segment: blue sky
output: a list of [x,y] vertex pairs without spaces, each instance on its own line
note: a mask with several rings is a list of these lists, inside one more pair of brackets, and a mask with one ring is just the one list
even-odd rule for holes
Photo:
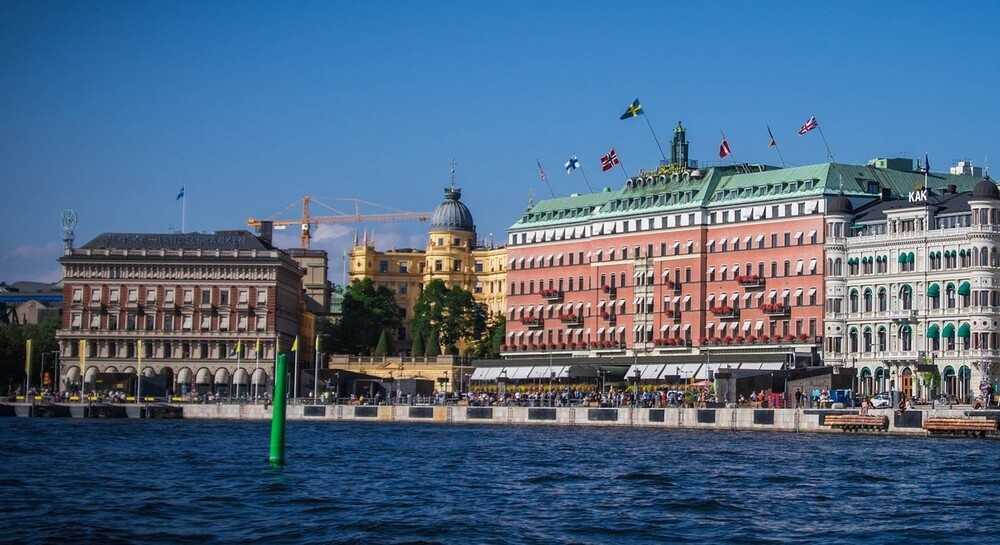
[[[458,162],[458,180],[483,236],[503,233],[525,207],[531,191],[538,199],[549,192],[537,179],[535,160],[542,160],[556,194],[585,190],[581,176],[566,177],[560,166],[571,153],[580,156],[594,185],[620,185],[621,173],[600,174],[598,159],[613,144],[628,169],[655,166],[659,154],[642,120],[617,120],[630,100],[639,97],[664,143],[678,119],[688,126],[693,158],[713,162],[724,129],[737,160],[778,162],[767,145],[766,124],[771,124],[788,164],[823,162],[825,153],[816,133],[800,138],[794,132],[811,113],[817,115],[838,161],[863,162],[875,156],[930,154],[932,168],[943,169],[957,159],[1000,158],[995,147],[1000,83],[995,36],[1000,7],[996,3],[866,2],[625,3],[445,2],[4,2],[0,22],[0,174],[3,185],[0,245],[0,280],[57,279],[61,209],[79,212],[78,244],[104,231],[163,232],[180,225],[177,189],[186,186],[188,230],[240,229],[248,216],[269,216],[308,193],[324,201],[353,196],[399,209],[430,210],[440,201],[452,158]],[[422,224],[370,225],[380,246],[422,245]],[[316,245],[333,252],[331,279],[341,280],[340,253],[352,241],[352,228],[326,229]]]

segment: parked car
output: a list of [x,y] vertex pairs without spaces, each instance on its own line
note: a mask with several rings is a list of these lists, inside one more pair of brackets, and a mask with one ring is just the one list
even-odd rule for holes
[[871,402],[873,407],[877,409],[892,408],[892,400],[890,394],[887,392],[884,392],[877,394],[871,398]]

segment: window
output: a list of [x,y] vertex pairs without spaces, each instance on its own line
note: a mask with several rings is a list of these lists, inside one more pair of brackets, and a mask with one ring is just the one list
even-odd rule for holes
[[209,330],[211,326],[211,318],[212,317],[203,315],[201,319],[201,328],[204,332],[205,331]]
[[134,303],[138,301],[138,288],[131,288],[127,290],[128,302],[130,303]]
[[82,320],[82,313],[73,313],[71,317],[71,328],[75,330],[81,328]]
[[182,327],[183,331],[191,331],[193,326],[192,327],[193,317],[190,315],[184,315],[182,321]]
[[477,273],[482,273],[484,269],[483,268],[483,263],[480,261],[476,261],[474,266],[476,274]]
[[82,288],[74,288],[72,296],[72,300],[74,303],[78,303],[82,302],[83,295],[83,291]]
[[400,285],[399,289],[399,293],[404,295],[408,293],[408,284],[404,282],[403,281]]
[[258,332],[265,331],[266,327],[266,318],[258,314],[255,318],[256,329]]
[[157,293],[156,289],[150,288],[151,289],[147,289],[146,296],[146,301],[149,302],[155,302],[157,298]]
[[248,302],[249,296],[249,291],[245,289],[241,289],[238,293],[238,303],[245,306]]
[[136,314],[132,313],[128,313],[126,317],[126,331],[132,331],[136,330]]
[[110,331],[118,331],[118,314],[109,314],[108,317],[108,326],[107,326]]
[[162,322],[163,331],[168,332],[173,331],[173,322],[174,316],[168,313],[164,315]]
[[90,329],[94,330],[99,329],[100,325],[100,315],[96,313],[92,313],[90,317]]
[[145,331],[153,331],[155,328],[155,315],[149,314],[144,317],[145,325]]
[[210,290],[206,289],[201,289],[201,305],[211,305],[211,294]]
[[248,316],[244,315],[238,316],[238,321],[237,330],[241,332],[247,331],[248,325]]
[[168,303],[174,303],[174,298],[175,294],[174,289],[166,289],[165,292],[165,302]]
[[117,288],[111,288],[109,294],[109,296],[110,302],[114,303],[118,303],[119,301],[119,289]]
[[453,264],[452,268],[453,272],[460,272],[461,270],[461,260],[453,260]]
[[386,260],[381,260],[379,263],[379,272],[382,273],[387,273],[389,269],[389,262]]
[[194,299],[193,296],[193,290],[191,289],[185,289],[183,295],[183,302],[186,304],[192,304]]
[[439,259],[440,260],[435,260],[434,267],[435,272],[441,272],[443,269],[443,261]]
[[262,289],[258,288],[256,292],[258,305],[263,305],[267,303],[267,293],[266,289]]
[[221,289],[219,293],[220,297],[219,296],[219,301],[220,305],[225,306],[229,304],[229,300],[230,290],[228,289]]
[[398,265],[400,274],[401,273],[408,273],[408,263],[406,262],[400,262]]

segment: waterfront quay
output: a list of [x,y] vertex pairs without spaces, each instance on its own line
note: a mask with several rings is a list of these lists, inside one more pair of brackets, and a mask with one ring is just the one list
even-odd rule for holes
[[[977,410],[969,408],[925,408],[902,411],[887,409],[867,410],[868,425],[849,426],[835,423],[839,417],[859,418],[858,409],[799,408],[795,409],[748,408],[626,407],[538,406],[398,405],[292,404],[287,407],[287,419],[295,421],[339,421],[399,423],[595,426],[605,426],[670,429],[694,429],[720,431],[763,431],[809,433],[863,433],[912,436],[947,435],[971,435],[998,438],[997,423],[1000,418],[1000,410]],[[270,420],[272,405],[240,403],[141,404],[95,403],[91,404],[69,403],[0,403],[0,416],[98,418],[174,418],[194,420]],[[943,427],[941,423],[972,425]]]

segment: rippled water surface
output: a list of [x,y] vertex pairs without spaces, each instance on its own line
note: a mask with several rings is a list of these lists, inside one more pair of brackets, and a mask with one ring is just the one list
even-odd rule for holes
[[273,469],[266,464],[268,427],[267,422],[31,419],[0,419],[0,542],[7,543],[439,543],[457,544],[568,543],[993,543],[1000,528],[1000,442],[991,441],[595,428],[459,426],[289,422],[287,468]]

